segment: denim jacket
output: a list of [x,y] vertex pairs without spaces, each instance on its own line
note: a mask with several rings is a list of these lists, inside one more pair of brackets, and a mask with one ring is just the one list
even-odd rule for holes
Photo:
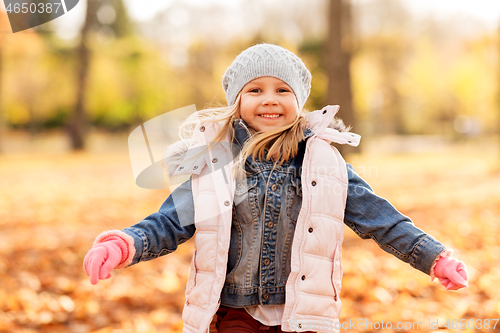
[[[299,152],[294,158],[277,167],[271,161],[253,162],[248,158],[246,166],[249,174],[247,183],[236,185],[226,280],[221,295],[221,304],[233,307],[243,307],[258,304],[283,304],[285,300],[285,286],[290,269],[290,251],[295,225],[301,206],[301,184],[300,173],[306,140],[314,133],[307,128],[304,134],[306,138],[300,145]],[[435,259],[445,248],[441,243],[415,226],[410,219],[399,212],[386,200],[376,195],[368,184],[359,176],[351,165],[347,164],[348,185],[344,219],[344,223],[363,239],[373,238],[381,248],[428,275]],[[152,214],[137,224],[122,231],[133,238],[136,251],[131,264],[149,260],[175,251],[178,245],[189,239],[195,234],[193,203],[190,180],[179,186],[166,200],[157,213]],[[243,121],[236,121],[234,143],[242,146],[250,134]],[[248,193],[244,200],[238,200],[238,196]]]

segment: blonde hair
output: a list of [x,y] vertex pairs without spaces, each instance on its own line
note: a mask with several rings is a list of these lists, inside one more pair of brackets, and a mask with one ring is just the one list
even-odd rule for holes
[[239,111],[240,95],[238,95],[234,104],[233,105],[208,108],[195,112],[188,117],[181,125],[179,131],[179,136],[183,139],[192,139],[196,124],[207,122],[222,122],[222,126],[217,133],[213,141],[217,143],[223,140],[229,131],[229,140],[234,139],[234,125],[233,127],[234,120],[239,119]]
[[[263,158],[270,160],[273,157],[277,157],[275,162],[278,166],[293,157],[298,153],[298,148],[299,144],[304,138],[304,130],[306,126],[306,111],[303,110],[298,113],[296,118],[292,124],[277,128],[267,132],[260,132],[250,129],[251,135],[250,139],[246,141],[241,151],[235,161],[233,169],[233,176],[236,178],[241,178],[245,170],[244,165],[247,158],[251,155],[254,162],[257,157],[261,162]],[[210,122],[221,122],[221,126],[212,141],[216,144],[220,143],[229,133],[229,139],[232,143],[235,134],[234,123],[235,119],[241,119],[240,112],[240,104],[241,94],[238,94],[236,98],[235,103],[229,106],[210,108],[198,111],[189,116],[181,125],[179,133],[182,139],[192,139],[194,129],[197,123]]]

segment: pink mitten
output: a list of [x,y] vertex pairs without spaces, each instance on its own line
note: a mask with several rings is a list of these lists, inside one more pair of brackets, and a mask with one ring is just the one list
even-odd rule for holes
[[468,286],[468,276],[467,269],[464,263],[454,258],[448,257],[442,257],[438,259],[438,260],[434,269],[434,274],[439,280],[442,285],[448,290],[457,290]]
[[125,240],[117,236],[113,236],[107,238],[104,242],[96,244],[93,247],[86,255],[84,261],[84,268],[86,273],[90,278],[90,282],[94,285],[98,283],[99,279],[107,279],[111,277],[110,272],[124,260],[124,253],[128,246]]

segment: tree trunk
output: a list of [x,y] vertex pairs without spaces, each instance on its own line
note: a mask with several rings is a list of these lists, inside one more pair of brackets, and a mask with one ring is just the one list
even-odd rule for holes
[[90,52],[88,44],[90,33],[93,27],[96,23],[97,10],[99,5],[99,2],[95,0],[88,0],[87,5],[86,18],[81,33],[80,43],[78,47],[77,57],[78,61],[77,78],[77,85],[76,103],[74,113],[70,119],[68,126],[69,135],[70,137],[73,150],[83,150],[85,147],[85,137],[87,130],[87,119],[84,105],[86,97],[88,73],[90,57]]
[[[325,63],[328,79],[328,86],[325,104],[336,105],[340,105],[340,110],[337,116],[342,119],[347,126],[352,126],[355,132],[356,120],[352,105],[351,79],[350,76],[350,56],[352,45],[351,26],[351,8],[349,0],[329,0],[328,33],[325,48],[326,53],[325,58]],[[353,151],[348,147],[343,145],[339,147],[342,153],[348,153]]]

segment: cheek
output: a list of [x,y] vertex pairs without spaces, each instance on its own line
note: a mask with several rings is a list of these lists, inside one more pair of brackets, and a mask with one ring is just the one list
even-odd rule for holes
[[240,116],[243,120],[247,121],[247,118],[248,120],[250,114],[249,113],[247,108],[245,108],[243,104],[240,107]]
[[289,117],[296,118],[299,113],[298,107],[299,106],[295,104],[297,103],[291,102],[293,103],[288,104],[287,111]]
[[254,113],[255,107],[253,106],[251,101],[247,101],[242,99],[240,103],[240,115],[243,120],[249,119],[253,117]]
[[287,109],[289,113],[295,115],[299,113],[298,103],[296,98],[294,97],[292,98],[287,99],[286,104]]

